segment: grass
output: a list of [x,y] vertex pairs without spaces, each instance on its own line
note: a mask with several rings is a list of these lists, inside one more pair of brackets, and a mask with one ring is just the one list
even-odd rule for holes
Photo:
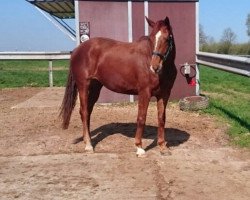
[[[48,61],[0,61],[0,88],[5,88],[26,87],[45,87],[49,86],[48,69]],[[69,61],[65,60],[58,61],[53,61],[53,78],[54,86],[64,86],[66,82],[67,73],[69,64]]]
[[201,93],[202,93],[210,97],[210,107],[203,112],[218,116],[230,125],[228,132],[232,139],[233,144],[238,145],[242,147],[246,147],[250,148],[250,78],[221,71],[203,66],[201,66],[200,69]]

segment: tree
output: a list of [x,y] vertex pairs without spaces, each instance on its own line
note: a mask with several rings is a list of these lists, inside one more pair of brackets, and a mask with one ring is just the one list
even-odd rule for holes
[[223,32],[223,34],[221,40],[222,43],[228,43],[232,44],[235,43],[236,39],[236,35],[232,30],[231,28],[226,28]]
[[200,23],[199,28],[199,43],[201,47],[206,44],[207,44],[207,40],[208,38],[205,33],[202,25]]
[[250,38],[250,12],[247,17],[246,23],[247,29],[247,34]]
[[218,52],[218,53],[229,54],[230,47],[231,47],[234,42],[235,44],[236,39],[236,35],[232,30],[231,28],[226,28],[223,32],[223,34],[220,42],[220,46]]

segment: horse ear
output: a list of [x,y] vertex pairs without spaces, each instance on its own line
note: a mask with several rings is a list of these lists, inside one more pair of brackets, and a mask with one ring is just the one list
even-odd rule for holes
[[145,16],[146,20],[150,27],[153,27],[155,24],[156,23]]
[[165,20],[164,18],[164,23],[168,26],[170,26],[170,22],[168,16],[166,16]]

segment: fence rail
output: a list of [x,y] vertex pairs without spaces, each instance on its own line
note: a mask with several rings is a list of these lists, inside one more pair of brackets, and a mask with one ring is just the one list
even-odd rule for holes
[[245,76],[250,77],[250,58],[246,57],[236,56],[219,54],[200,52],[198,52],[197,55],[197,63],[200,64],[226,71],[238,74]]
[[69,59],[70,57],[70,52],[0,52],[0,60],[60,60]]
[[0,52],[0,60],[48,60],[49,64],[48,63],[49,81],[49,86],[52,87],[53,87],[53,60],[61,60],[70,59],[70,52]]
[[[248,57],[236,56],[217,54],[212,53],[198,52],[197,55],[197,61],[196,59],[197,64],[201,64],[204,65],[218,69],[234,73],[249,77],[250,77],[250,58]],[[0,52],[0,60],[48,60],[49,62],[48,66],[49,76],[49,83],[50,87],[53,87],[53,60],[59,60],[70,59],[70,56],[71,52]]]

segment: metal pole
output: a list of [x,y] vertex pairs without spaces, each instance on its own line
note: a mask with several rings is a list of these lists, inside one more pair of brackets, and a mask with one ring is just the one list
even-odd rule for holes
[[200,35],[199,30],[199,2],[196,2],[195,4],[196,16],[196,20],[195,18],[196,24],[196,54],[195,56],[197,65],[195,66],[196,70],[196,95],[199,96],[200,94],[200,79],[199,64],[197,62],[197,54],[199,51],[200,46],[199,41],[199,33]]
[[132,25],[132,1],[128,1],[128,42],[133,42],[133,38]]
[[54,20],[57,18],[53,18],[52,15],[49,15],[45,13],[46,12],[37,7],[35,7],[40,13],[57,27],[57,28],[68,36],[74,41],[76,41],[76,37],[68,30],[57,20]]
[[53,65],[52,60],[49,60],[49,69],[48,67],[49,75],[49,87],[53,87]]
[[75,28],[76,32],[76,46],[80,45],[80,39],[79,24],[79,1],[77,0],[74,1],[75,9],[75,22],[76,30]]
[[196,71],[196,95],[199,96],[200,94],[200,68],[198,62],[196,66],[195,65]]
[[[128,5],[127,3],[128,9],[128,42],[133,42],[133,36],[132,21],[132,1],[128,1]],[[129,95],[129,100],[130,102],[134,102],[134,95]]]
[[[149,16],[148,1],[144,1],[144,14],[146,17],[150,17]],[[144,20],[144,33],[147,37],[149,33],[149,27],[147,22],[145,18]]]

